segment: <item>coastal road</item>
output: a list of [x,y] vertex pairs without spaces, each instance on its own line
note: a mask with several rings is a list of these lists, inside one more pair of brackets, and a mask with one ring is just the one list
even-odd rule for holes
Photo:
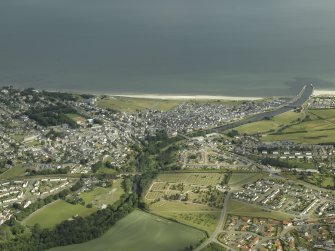
[[213,233],[209,236],[210,237],[199,246],[195,249],[193,250],[195,251],[199,251],[212,242],[215,242],[227,248],[232,249],[225,245],[219,242],[218,243],[217,237],[223,230],[223,228],[226,217],[228,205],[228,201],[229,201],[231,195],[231,191],[229,191],[226,196],[225,199],[223,207],[221,211],[221,213],[219,221],[216,228]]
[[213,128],[214,131],[223,131],[237,127],[246,124],[259,121],[268,118],[281,114],[299,107],[303,105],[310,97],[312,94],[314,89],[313,85],[305,85],[302,89],[297,96],[296,96],[290,101],[284,105],[274,110],[257,114],[249,118],[234,122],[217,127]]

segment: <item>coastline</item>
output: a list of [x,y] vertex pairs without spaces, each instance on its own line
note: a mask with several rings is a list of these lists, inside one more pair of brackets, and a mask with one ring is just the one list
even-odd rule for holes
[[[51,92],[63,92],[75,94],[91,94],[97,96],[105,95],[112,97],[123,97],[134,98],[166,100],[224,100],[235,101],[233,100],[239,101],[243,100],[248,101],[252,101],[259,100],[275,96],[254,97],[246,96],[229,96],[219,95],[185,94],[182,95],[169,93],[170,94],[162,94],[140,93],[127,93],[113,92],[93,91],[77,90],[67,89],[57,90],[49,89],[44,89],[36,88],[36,90],[41,91],[45,90]],[[335,90],[330,90],[314,89],[312,96],[335,96]]]
[[103,95],[111,97],[120,97],[149,99],[168,100],[222,100],[235,101],[233,100],[240,101],[254,101],[263,99],[268,98],[273,96],[256,97],[248,96],[231,96],[217,95],[195,94],[176,94],[170,93],[166,94],[144,93],[135,93],[110,92],[86,90],[61,89],[59,90],[50,89],[32,88],[38,91],[59,92],[69,93],[82,95],[83,94],[90,94],[96,96],[101,96]]
[[313,95],[314,96],[335,96],[335,90],[322,90],[316,89],[318,90],[314,90]]
[[205,95],[180,95],[166,94],[168,95],[162,94],[107,94],[108,96],[117,97],[139,98],[150,99],[174,100],[247,100],[251,101],[254,100],[258,100],[266,98],[267,97],[251,97],[231,96],[225,96]]

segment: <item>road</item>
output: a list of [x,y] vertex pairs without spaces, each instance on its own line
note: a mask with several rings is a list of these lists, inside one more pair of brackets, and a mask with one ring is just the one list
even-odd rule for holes
[[199,246],[195,249],[193,250],[195,251],[199,251],[212,242],[215,242],[229,249],[232,249],[217,241],[217,236],[222,232],[226,216],[227,213],[228,203],[229,200],[231,195],[231,191],[229,191],[226,196],[225,199],[223,207],[221,211],[221,213],[219,221],[216,228],[213,233],[209,236],[210,237]]
[[312,85],[305,85],[302,89],[297,96],[294,97],[291,101],[284,105],[274,110],[257,114],[249,118],[234,122],[227,124],[214,128],[212,129],[215,131],[222,131],[230,129],[246,124],[266,119],[286,112],[299,107],[302,105],[309,99],[313,92],[314,88]]

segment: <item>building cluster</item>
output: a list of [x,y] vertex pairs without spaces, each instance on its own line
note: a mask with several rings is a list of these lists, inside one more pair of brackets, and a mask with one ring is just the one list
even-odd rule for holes
[[313,214],[321,214],[325,216],[331,216],[335,211],[327,211],[335,197],[332,193],[306,187],[302,185],[283,180],[273,179],[262,179],[255,182],[246,184],[242,190],[233,193],[233,197],[234,199],[243,201],[260,206],[270,212],[273,210],[280,211],[290,214],[295,217],[306,217]]
[[[77,101],[69,100],[64,100],[47,94],[43,92],[33,91],[21,91],[11,88],[2,88],[0,92],[0,142],[0,168],[9,168],[14,165],[18,164],[23,167],[36,170],[67,168],[76,173],[86,173],[90,171],[91,165],[105,158],[109,159],[112,166],[119,167],[125,163],[131,153],[129,146],[135,143],[138,139],[143,138],[145,128],[138,117],[121,113],[116,114],[100,108],[94,105],[94,102],[88,102],[83,98]],[[34,120],[28,117],[26,112],[61,104],[65,106],[74,108],[79,113],[73,119],[79,126],[74,128],[65,123],[58,125],[45,127],[40,125]],[[71,116],[71,114],[65,114],[64,116]]]
[[309,103],[309,107],[315,109],[320,109],[335,108],[335,99],[333,97],[321,96],[317,96],[312,98]]
[[166,130],[170,135],[174,135],[179,132],[188,132],[199,129],[203,129],[217,126],[244,118],[251,115],[274,109],[285,104],[288,100],[284,98],[280,98],[274,99],[265,100],[261,102],[247,101],[237,105],[223,104],[219,102],[209,103],[185,102],[179,105],[175,108],[167,112],[163,112],[151,110],[145,111],[142,117],[146,119],[146,123],[148,130]]
[[219,134],[213,133],[204,136],[194,137],[189,139],[178,152],[178,164],[185,168],[201,168],[220,169],[224,168],[234,170],[246,170],[251,171],[258,170],[259,166],[252,160],[236,154],[233,152],[228,150],[226,147],[231,145],[230,141],[222,138]]
[[282,230],[285,225],[291,225],[292,223],[290,222],[288,223],[277,220],[266,218],[262,218],[245,216],[241,216],[229,215],[227,220],[226,223],[225,230],[230,231],[245,231],[250,232],[266,237],[275,237]]
[[285,249],[284,250],[335,250],[335,241],[333,236],[335,231],[335,227],[334,218],[330,218],[321,223],[317,221],[312,221],[306,222],[297,226],[294,226],[291,231],[289,231],[282,236],[281,240]]
[[11,217],[15,212],[18,209],[11,206],[15,203],[18,204],[22,208],[28,207],[31,203],[35,201],[39,198],[43,198],[61,191],[72,186],[76,179],[58,178],[33,178],[25,180],[0,181],[0,225]]
[[[62,94],[37,91],[33,89],[19,90],[9,87],[0,88],[0,131],[4,132],[0,136],[0,168],[9,168],[16,164],[37,171],[49,169],[54,170],[67,167],[71,173],[88,173],[94,163],[105,159],[109,160],[111,167],[120,168],[129,160],[132,153],[130,146],[135,144],[147,134],[154,134],[160,130],[164,130],[171,135],[181,132],[211,127],[237,120],[253,114],[279,107],[287,102],[286,98],[270,99],[259,101],[246,101],[233,105],[220,102],[201,103],[197,102],[184,102],[172,110],[164,112],[149,110],[132,114],[112,111],[98,107],[94,96],[85,95],[72,98],[71,94]],[[66,107],[74,110],[78,114],[61,114],[61,116],[69,116],[78,126],[74,127],[64,123],[46,127],[39,123],[29,116],[29,112],[46,109],[57,106]],[[203,154],[203,164],[213,164],[213,167],[219,168],[218,164],[223,158],[228,165],[235,161],[237,166],[248,166],[228,153],[221,154],[213,150],[209,155]],[[192,157],[192,153],[179,153],[194,164],[202,164],[192,162],[188,155]],[[52,116],[53,111],[47,111],[48,115]],[[204,144],[200,138],[199,144]],[[216,143],[209,143],[210,147]]]
[[333,165],[335,158],[335,149],[333,145],[298,144],[290,141],[281,141],[263,142],[254,136],[240,135],[234,137],[233,143],[229,142],[226,147],[229,151],[245,156],[256,156],[260,159],[272,159],[287,165],[284,167],[301,172],[306,172],[319,173],[319,169],[323,167],[323,173],[326,172],[330,174],[335,174],[335,166]]
[[266,218],[253,217],[245,216],[241,216],[229,215],[224,228],[225,232],[221,235],[220,240],[225,244],[236,249],[241,250],[283,250],[282,241],[278,237],[283,230],[291,226],[292,222],[286,220],[282,221]]

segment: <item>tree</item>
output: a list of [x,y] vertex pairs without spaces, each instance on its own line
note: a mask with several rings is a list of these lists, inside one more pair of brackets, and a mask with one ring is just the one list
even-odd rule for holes
[[131,191],[133,183],[132,181],[132,177],[128,176],[126,178],[125,176],[121,184],[121,185],[125,192],[125,193],[129,193]]

